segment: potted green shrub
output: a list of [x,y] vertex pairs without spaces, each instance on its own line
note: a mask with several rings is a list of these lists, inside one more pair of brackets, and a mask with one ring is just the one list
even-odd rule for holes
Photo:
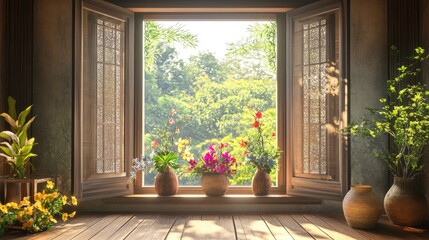
[[[28,138],[28,130],[35,118],[34,116],[27,121],[27,118],[31,110],[32,106],[28,107],[17,116],[15,108],[16,100],[9,96],[8,103],[9,108],[8,113],[1,113],[0,116],[3,117],[10,126],[11,130],[7,130],[0,132],[0,138],[5,139],[0,145],[0,149],[2,152],[0,156],[5,157],[7,163],[10,167],[10,174],[6,177],[17,179],[24,179],[27,175],[26,171],[28,166],[32,167],[30,160],[33,157],[38,156],[32,152],[35,142],[35,138]],[[18,182],[8,184],[7,201],[19,201],[21,198],[21,184]]]
[[262,122],[263,114],[259,109],[257,112],[253,114],[253,120],[251,127],[247,133],[247,138],[241,140],[240,145],[241,147],[245,148],[245,158],[247,163],[257,169],[252,179],[252,190],[255,196],[263,196],[269,194],[271,187],[271,180],[270,173],[276,168],[278,160],[280,156],[280,151],[270,137],[275,139],[276,133],[263,128],[265,124]]
[[[371,118],[364,118],[361,122],[352,124],[344,131],[354,136],[358,135],[371,140],[376,148],[374,152],[375,157],[385,162],[394,178],[394,183],[384,198],[384,206],[388,216],[395,224],[407,226],[418,226],[424,220],[426,213],[426,201],[424,195],[420,190],[416,177],[424,172],[422,159],[423,151],[429,140],[429,92],[424,84],[412,80],[421,70],[418,65],[429,58],[423,48],[417,48],[409,64],[398,67],[399,75],[395,79],[387,81],[387,98],[380,98],[382,107],[378,109],[368,109]],[[388,136],[390,140],[390,150],[380,145],[378,139],[383,136]]]

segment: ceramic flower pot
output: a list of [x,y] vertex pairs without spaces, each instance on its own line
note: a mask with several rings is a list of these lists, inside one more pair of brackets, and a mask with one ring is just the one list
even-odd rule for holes
[[227,176],[225,174],[209,173],[204,173],[202,176],[201,183],[202,189],[205,194],[210,197],[218,197],[222,196],[226,193],[228,189],[229,183]]
[[169,196],[174,195],[177,193],[178,189],[178,181],[177,177],[173,171],[169,168],[167,167],[166,171],[164,173],[158,172],[155,178],[155,189],[158,195],[161,196]]
[[358,185],[350,187],[351,188],[344,198],[342,205],[345,218],[349,226],[353,228],[366,229],[370,229],[375,227],[381,214],[382,210],[382,201],[372,190],[372,186],[366,185]]
[[427,206],[425,196],[423,192],[421,187],[420,182],[413,178],[409,179],[395,177],[393,185],[387,193],[384,199],[384,206],[387,214],[390,220],[395,224],[403,226],[407,226],[414,227],[418,226],[422,224],[425,218],[427,211]]
[[254,175],[252,179],[252,190],[254,195],[259,196],[264,196],[269,194],[271,187],[271,180],[269,174],[260,168],[258,168],[254,174]]

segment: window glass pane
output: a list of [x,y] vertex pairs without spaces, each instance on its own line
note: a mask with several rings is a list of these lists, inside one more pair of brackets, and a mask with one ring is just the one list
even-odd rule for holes
[[[199,159],[206,150],[210,143],[228,143],[230,151],[241,165],[235,177],[230,180],[230,185],[250,186],[254,170],[249,164],[244,164],[244,149],[240,147],[240,141],[247,138],[246,131],[252,128],[253,114],[259,109],[263,112],[264,135],[267,142],[276,146],[277,105],[276,52],[276,21],[222,21],[144,21],[144,56],[145,60],[144,73],[144,148],[146,157],[152,153],[151,144],[156,137],[156,131],[169,121],[171,110],[175,109],[174,122],[186,117],[177,137],[193,139],[189,145],[194,158]],[[193,186],[200,185],[200,176],[186,174],[188,166],[187,162],[180,159],[181,169],[177,171],[180,185],[185,186]],[[153,186],[156,172],[144,173],[142,186]],[[271,171],[273,185],[277,185],[277,171]]]

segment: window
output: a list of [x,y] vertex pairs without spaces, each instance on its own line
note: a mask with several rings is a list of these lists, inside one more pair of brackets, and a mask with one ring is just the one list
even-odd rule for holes
[[[144,31],[144,55],[145,59],[144,74],[144,95],[143,114],[144,131],[142,139],[143,151],[147,157],[151,152],[147,150],[155,136],[154,132],[167,121],[170,110],[174,109],[177,114],[173,119],[177,120],[184,116],[189,116],[185,126],[180,131],[181,136],[193,138],[190,147],[194,156],[197,160],[212,142],[225,142],[231,145],[229,149],[236,157],[239,162],[244,162],[244,149],[240,148],[239,140],[246,139],[245,132],[250,128],[253,121],[252,115],[259,109],[263,110],[265,127],[270,130],[270,139],[277,147],[278,126],[277,121],[279,109],[277,95],[278,90],[276,46],[277,42],[277,28],[276,15],[248,15],[244,20],[232,15],[214,20],[194,19],[199,16],[185,15],[178,18],[154,19],[146,13],[143,17],[142,27]],[[250,185],[254,170],[251,166],[244,164],[239,168],[235,178],[230,181],[230,192],[251,193]],[[199,193],[200,177],[179,173],[180,192]],[[153,193],[153,183],[156,172],[144,173],[142,178],[138,179],[136,193]],[[275,189],[279,191],[278,180],[283,178],[284,165],[280,163],[278,172],[272,171],[272,181]],[[181,41],[169,42],[168,38],[152,35],[156,33],[163,33],[170,37],[172,32],[179,36],[187,36]],[[265,39],[256,39],[256,31],[269,31]],[[187,162],[182,160],[181,164],[186,172]],[[200,41],[191,46],[192,37]],[[268,49],[261,49],[263,43]],[[255,44],[255,40],[261,41]]]
[[[344,86],[341,82],[340,39],[340,13],[338,5],[326,5],[319,11],[322,13],[313,13],[303,12],[296,14],[292,11],[289,20],[289,32],[293,51],[291,51],[289,60],[293,66],[290,70],[289,86],[291,115],[288,119],[291,133],[289,153],[289,193],[305,195],[316,195],[334,199],[340,199],[343,191],[344,163],[343,140],[339,132],[344,121]],[[321,194],[320,189],[326,189]]]
[[133,149],[133,137],[132,130],[133,126],[132,109],[133,102],[130,93],[133,87],[128,67],[131,61],[128,49],[130,43],[129,30],[132,25],[132,18],[127,11],[123,11],[104,3],[84,1],[81,15],[82,25],[82,67],[81,80],[76,82],[76,127],[79,131],[75,134],[77,143],[75,151],[78,158],[75,168],[83,170],[76,177],[75,192],[80,193],[82,198],[89,199],[97,197],[131,193],[128,183],[128,159],[132,159]]

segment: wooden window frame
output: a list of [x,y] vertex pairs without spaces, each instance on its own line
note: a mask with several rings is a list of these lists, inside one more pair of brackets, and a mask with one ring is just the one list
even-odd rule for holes
[[[142,150],[143,122],[143,110],[144,102],[143,98],[144,92],[143,63],[143,20],[214,20],[218,19],[223,20],[256,20],[261,19],[272,20],[276,20],[277,24],[277,66],[284,66],[286,58],[285,51],[286,43],[285,38],[286,34],[285,23],[285,14],[272,12],[264,13],[248,13],[238,12],[236,13],[157,13],[137,13],[135,19],[135,74],[136,78],[135,89],[135,114],[136,128],[135,135],[136,156],[141,156],[143,152]],[[285,135],[286,137],[285,125],[286,107],[284,103],[286,102],[286,75],[285,68],[277,67],[277,139],[278,146],[282,152],[279,160],[277,185],[271,188],[270,194],[286,194],[286,161],[284,152],[285,148]],[[142,173],[138,172],[133,189],[135,194],[156,194],[155,190],[153,186],[142,186]],[[251,186],[229,186],[227,194],[252,194]],[[200,186],[180,186],[177,194],[203,194]]]

